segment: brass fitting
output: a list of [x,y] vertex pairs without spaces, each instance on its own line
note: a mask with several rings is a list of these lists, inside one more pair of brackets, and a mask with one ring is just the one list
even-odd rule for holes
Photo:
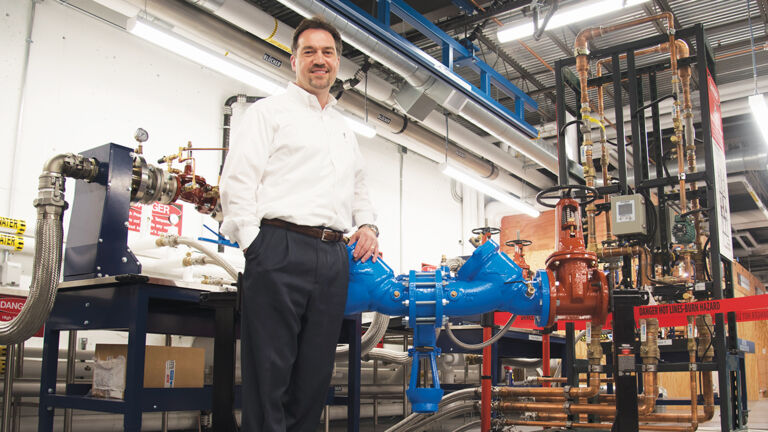
[[657,364],[660,357],[660,354],[658,346],[658,319],[654,318],[646,319],[646,340],[641,345],[640,350],[640,354],[644,364]]
[[600,365],[603,355],[602,347],[600,342],[602,330],[602,324],[594,322],[590,322],[591,330],[591,338],[588,345],[588,349],[587,353],[588,361],[590,365]]

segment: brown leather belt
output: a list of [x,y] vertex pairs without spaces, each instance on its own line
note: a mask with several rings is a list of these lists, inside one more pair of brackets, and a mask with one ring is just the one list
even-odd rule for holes
[[317,238],[325,242],[338,242],[343,240],[343,233],[332,229],[321,227],[314,227],[299,225],[278,219],[262,219],[261,223],[278,227],[303,234],[312,237]]

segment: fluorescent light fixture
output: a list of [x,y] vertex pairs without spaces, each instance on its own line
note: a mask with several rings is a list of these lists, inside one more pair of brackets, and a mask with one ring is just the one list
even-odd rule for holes
[[127,30],[133,34],[195,62],[271,95],[283,91],[285,87],[278,84],[251,69],[220,54],[168,30],[151,23],[144,19],[135,16],[127,22]]
[[516,210],[532,217],[538,217],[541,213],[530,205],[519,199],[488,184],[478,177],[467,173],[446,163],[442,163],[440,166],[441,171],[446,175],[472,188],[505,204]]
[[756,121],[758,127],[762,135],[765,144],[768,145],[768,108],[763,94],[756,94],[749,97],[749,104]]
[[349,127],[356,133],[367,138],[372,138],[377,135],[376,129],[370,126],[358,118],[343,114],[344,117]]
[[[546,26],[546,30],[550,30],[581,21],[594,18],[626,8],[647,2],[648,0],[626,0],[626,7],[623,0],[601,0],[585,4],[581,3],[577,5],[562,8],[557,10]],[[503,43],[534,35],[534,26],[532,21],[529,20],[523,24],[513,23],[500,27],[497,33],[498,40]]]

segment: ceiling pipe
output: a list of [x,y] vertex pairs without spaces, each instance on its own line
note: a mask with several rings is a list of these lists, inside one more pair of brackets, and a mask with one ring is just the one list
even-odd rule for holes
[[[726,155],[726,172],[728,175],[750,171],[762,171],[768,169],[768,153],[764,153],[752,154],[742,149],[737,151],[729,151]],[[705,171],[705,163],[702,153],[696,160],[696,165],[697,171]],[[676,177],[678,173],[678,168],[676,164],[668,164],[669,176]],[[627,182],[634,185],[634,169],[629,169],[627,173]],[[649,174],[651,179],[656,178],[655,171]]]
[[[225,20],[278,47],[289,47],[294,29],[284,24],[260,9],[242,0],[186,0],[190,3],[198,5]],[[461,142],[463,147],[478,154],[490,154],[495,163],[509,171],[517,173],[525,171],[525,179],[541,188],[552,186],[554,182],[546,176],[531,168],[527,168],[522,160],[511,158],[504,150],[477,139],[477,135],[469,131],[450,119],[449,124],[449,135],[455,140]],[[356,89],[367,94],[374,99],[381,101],[390,107],[394,106],[393,88],[389,83],[373,74],[369,74],[367,88],[363,81],[356,85]],[[441,113],[433,111],[421,123],[438,134],[444,134],[445,122]],[[353,61],[342,57],[339,78],[343,80],[352,77],[359,68]],[[459,141],[453,135],[465,137]],[[346,76],[341,72],[347,71]]]
[[[221,18],[278,47],[289,47],[294,29],[282,23],[265,12],[242,0],[187,0],[188,2],[202,6]],[[505,151],[478,139],[476,135],[454,121],[449,120],[449,134],[451,138],[458,141],[454,136],[462,136],[462,146],[478,154],[490,154],[495,163],[509,171],[517,173],[526,171],[526,180],[542,188],[548,187],[554,184],[552,180],[534,169],[526,168],[522,160],[512,159]],[[389,83],[373,74],[368,74],[367,89],[363,80],[354,87],[358,90],[367,93],[369,97],[381,101],[390,107],[394,105],[393,88]],[[437,134],[444,134],[445,122],[442,114],[434,110],[421,122]],[[359,68],[353,61],[342,57],[339,78],[343,80],[352,77]],[[346,75],[341,73],[346,70]]]
[[[160,2],[154,1],[148,4],[147,12],[156,18],[196,37],[205,39],[209,43],[225,46],[232,52],[264,71],[282,80],[291,81],[295,78],[295,73],[290,69],[289,54],[247,33],[237,29],[183,0],[167,0]],[[489,164],[503,158],[508,170],[499,170],[493,182],[498,186],[516,195],[533,196],[538,191],[511,177],[510,172],[520,175],[525,169],[522,162],[514,159],[508,154],[482,154],[480,158],[461,148],[470,147],[476,150],[484,150],[472,144],[485,140],[457,123],[451,124],[449,134],[461,147],[450,147],[448,152],[457,155],[456,161],[483,178],[489,176]],[[435,135],[416,124],[409,124],[405,132],[401,133],[392,126],[382,127],[386,123],[381,119],[386,118],[390,120],[403,118],[380,105],[376,108],[387,111],[382,118],[369,112],[369,119],[376,119],[375,124],[381,136],[396,143],[400,144],[437,162],[443,162],[445,158],[445,149],[444,138]],[[342,96],[339,101],[340,107],[359,114],[366,103],[362,97],[354,97],[352,92],[345,92],[347,96]],[[552,184],[550,179],[535,170],[527,169],[533,175],[525,180],[538,188],[546,188]],[[143,10],[144,0],[119,0],[123,3],[128,3]],[[489,142],[485,149],[498,148]],[[110,3],[117,0],[96,0],[101,2]],[[373,101],[369,98],[367,104],[371,109]],[[482,156],[486,157],[489,161],[483,160]],[[272,61],[266,60],[269,56]]]
[[[449,111],[460,116],[482,128],[501,141],[511,146],[519,152],[553,173],[557,173],[558,168],[557,158],[554,151],[543,147],[513,126],[466,97],[456,88],[466,84],[458,78],[455,84],[450,84],[436,77],[428,71],[375,38],[369,33],[344,19],[326,6],[315,0],[278,0],[303,16],[321,16],[336,27],[347,41],[373,59],[386,66],[404,78],[409,85],[422,92]],[[437,68],[445,68],[438,60],[430,58]]]
[[[250,33],[271,44],[290,55],[294,28],[283,23],[262,10],[243,0],[185,0],[190,3],[199,6],[222,19]],[[367,91],[370,96],[376,99],[391,104],[395,102],[392,96],[393,87],[386,81],[374,74],[368,74],[367,83],[363,79],[354,87],[363,92]],[[344,57],[340,57],[341,62],[338,74],[338,79],[345,80],[352,78],[360,68],[357,64]]]

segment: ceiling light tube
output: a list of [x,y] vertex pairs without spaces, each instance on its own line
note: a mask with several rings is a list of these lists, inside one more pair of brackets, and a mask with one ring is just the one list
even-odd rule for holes
[[283,91],[285,87],[278,84],[244,65],[236,62],[212,50],[200,45],[173,32],[158,26],[142,18],[134,17],[129,20],[126,27],[129,32],[192,61],[216,71],[262,91],[270,95]]
[[765,98],[763,94],[755,94],[748,98],[750,107],[755,118],[756,122],[764,141],[764,145],[768,145],[768,107],[766,104]]
[[519,199],[488,184],[478,177],[463,171],[447,163],[442,163],[440,166],[441,171],[446,175],[466,185],[509,206],[513,209],[535,218],[539,216],[540,212],[530,205]]
[[[647,2],[648,0],[626,0],[626,5],[624,4],[625,0],[602,0],[585,4],[580,4],[576,6],[566,7],[557,10],[546,26],[546,30],[550,30],[581,21],[594,18]],[[497,32],[497,37],[499,41],[503,43],[534,35],[534,24],[529,20],[523,24],[516,22],[500,27]]]
[[375,137],[377,133],[375,128],[372,127],[360,119],[344,114],[344,117],[349,127],[356,133],[367,138],[371,138]]

